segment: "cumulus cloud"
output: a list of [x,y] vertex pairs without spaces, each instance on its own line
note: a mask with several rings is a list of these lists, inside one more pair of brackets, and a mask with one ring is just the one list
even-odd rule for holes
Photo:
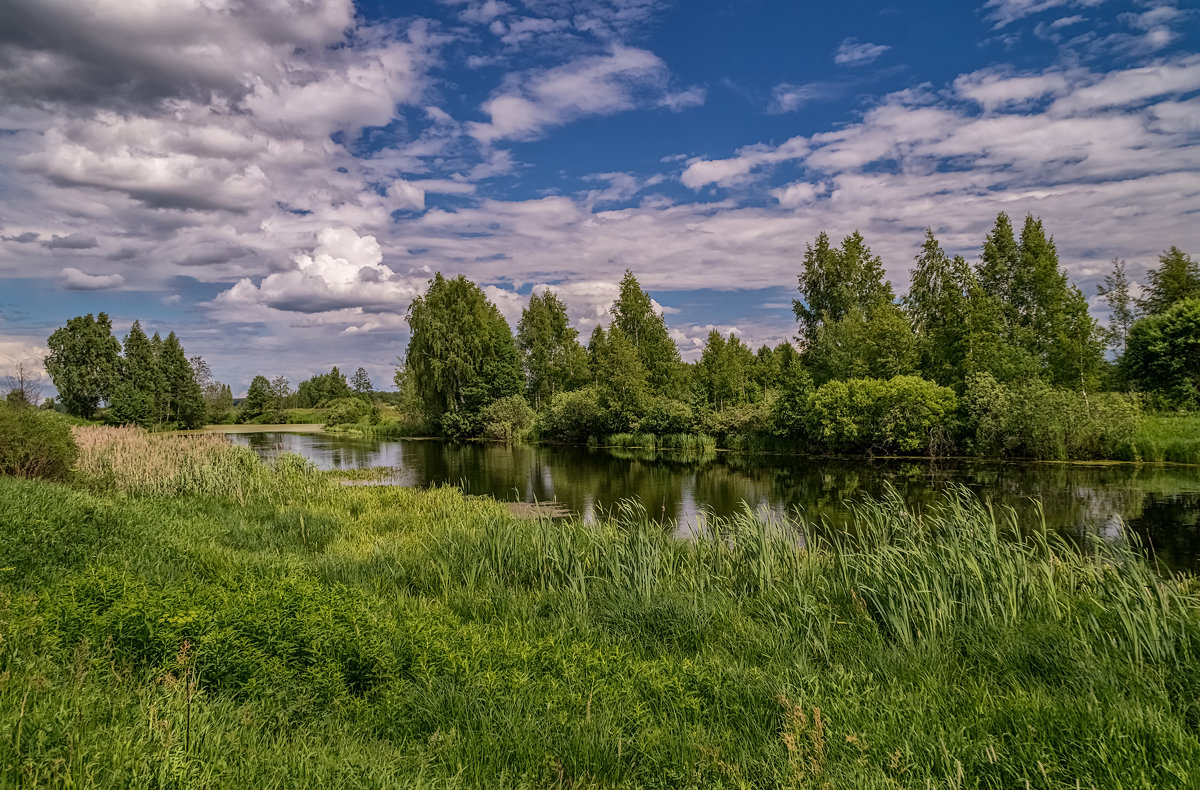
[[60,280],[64,288],[68,290],[103,290],[117,288],[124,284],[125,278],[120,274],[96,275],[88,274],[75,267],[67,267],[61,270]]
[[350,228],[325,228],[318,234],[317,243],[311,252],[294,254],[290,270],[269,274],[256,285],[250,278],[244,278],[215,298],[214,305],[232,315],[246,309],[266,308],[287,313],[317,314],[349,310],[356,312],[389,312],[403,314],[411,300],[418,292],[410,279],[399,277],[383,262],[382,247],[374,236],[360,236]]
[[890,49],[889,45],[874,44],[869,42],[861,42],[854,38],[847,38],[841,42],[834,54],[834,62],[839,65],[850,66],[864,65],[872,62]]

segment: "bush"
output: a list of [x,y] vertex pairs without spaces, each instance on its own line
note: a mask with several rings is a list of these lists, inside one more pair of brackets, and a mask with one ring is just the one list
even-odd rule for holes
[[325,424],[330,425],[337,425],[353,423],[357,422],[371,412],[371,404],[361,398],[353,397],[334,399],[329,402],[325,417]]
[[55,413],[27,407],[14,408],[6,404],[0,404],[0,473],[30,478],[65,479],[78,455],[78,449],[68,424]]
[[1088,394],[1055,388],[1038,379],[1012,386],[1001,384],[988,374],[978,374],[968,380],[964,403],[968,439],[975,453],[995,457],[1021,457],[1056,460],[1124,457],[1137,434],[1143,416],[1138,397],[1113,393]]
[[772,403],[766,399],[757,403],[730,407],[705,414],[699,425],[705,433],[723,440],[731,436],[742,436],[766,434],[770,432],[772,427]]
[[694,430],[695,424],[693,412],[689,405],[677,400],[662,398],[652,398],[646,405],[645,413],[635,421],[636,433],[651,433],[657,435],[689,433]]
[[539,423],[539,431],[543,437],[566,442],[584,443],[591,437],[603,435],[608,432],[598,389],[594,387],[588,387],[583,389],[557,394],[553,397],[549,407],[541,416]]
[[831,450],[911,453],[940,451],[945,449],[949,433],[948,427],[957,402],[953,391],[917,377],[898,376],[889,380],[871,379],[853,379],[827,382],[811,394],[808,409],[809,431],[814,440]]
[[496,400],[484,408],[480,415],[482,426],[482,434],[485,438],[501,441],[517,441],[528,433],[533,426],[536,415],[523,396],[513,395]]

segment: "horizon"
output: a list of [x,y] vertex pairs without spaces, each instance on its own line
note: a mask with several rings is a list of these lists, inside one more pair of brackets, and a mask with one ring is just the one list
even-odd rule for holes
[[992,0],[930,3],[918,14],[866,1],[802,10],[758,2],[684,4],[649,0],[432,0],[411,4],[325,0],[292,15],[275,14],[272,1],[131,13],[115,0],[14,0],[17,25],[0,35],[0,369],[42,357],[47,335],[75,314],[107,312],[119,339],[138,318],[148,333],[172,331],[241,397],[254,374],[301,380],[332,368],[365,368],[379,389],[408,341],[404,313],[436,271],[477,281],[513,327],[532,290],[550,287],[561,295],[582,338],[603,318],[629,268],[661,307],[685,360],[695,358],[709,331],[734,332],[753,348],[796,336],[791,304],[805,246],[824,230],[835,240],[860,229],[900,295],[927,225],[947,250],[973,263],[998,212],[1042,217],[1068,273],[1103,320],[1096,288],[1114,258],[1127,260],[1135,283],[1168,247],[1200,252],[1194,214],[1200,206],[1200,12],[1167,0]]

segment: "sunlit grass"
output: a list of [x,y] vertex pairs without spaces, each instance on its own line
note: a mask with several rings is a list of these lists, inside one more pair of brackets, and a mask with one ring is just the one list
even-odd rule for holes
[[714,521],[695,540],[677,541],[630,502],[601,524],[514,518],[502,504],[444,488],[346,487],[294,459],[264,466],[214,437],[163,437],[118,430],[80,436],[87,445],[86,488],[4,479],[0,487],[0,785],[103,787],[1053,787],[1190,787],[1200,758],[1200,603],[1193,578],[1155,574],[1135,545],[1097,540],[1082,552],[1045,530],[956,490],[935,507],[914,513],[895,497],[854,503],[849,532],[748,514]]

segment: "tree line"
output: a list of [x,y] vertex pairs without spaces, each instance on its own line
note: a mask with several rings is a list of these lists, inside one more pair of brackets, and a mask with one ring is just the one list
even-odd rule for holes
[[[1119,260],[1098,293],[1112,309],[1110,327],[1102,327],[1090,313],[1087,296],[1069,280],[1042,220],[1028,215],[1019,229],[1002,213],[985,238],[977,264],[947,253],[930,229],[913,264],[909,294],[897,299],[879,258],[857,231],[835,244],[824,232],[806,247],[798,279],[796,340],[753,350],[735,335],[710,332],[698,362],[684,364],[664,320],[632,272],[626,272],[607,327],[597,326],[584,346],[570,322],[566,306],[552,290],[532,295],[514,332],[478,286],[466,278],[437,275],[408,311],[411,340],[395,380],[407,409],[428,430],[448,436],[509,438],[533,430],[545,438],[573,441],[621,433],[670,434],[704,432],[723,438],[769,437],[841,450],[929,451],[938,447],[1006,447],[1010,451],[1036,434],[1074,432],[1076,444],[1089,445],[1128,424],[1145,402],[1158,407],[1193,408],[1200,405],[1200,276],[1196,262],[1174,246],[1163,254],[1137,299]],[[1060,404],[1052,419],[1072,420],[1070,428],[1045,428],[1021,403]],[[994,413],[1003,402],[1009,413]]]

